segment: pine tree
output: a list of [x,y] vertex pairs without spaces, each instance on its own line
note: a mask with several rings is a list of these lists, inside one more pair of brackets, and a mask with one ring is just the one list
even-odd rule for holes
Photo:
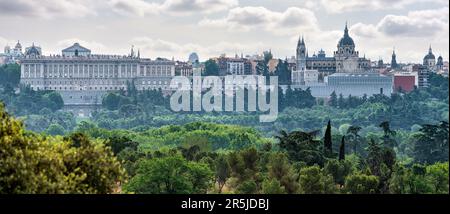
[[339,160],[342,161],[340,160],[345,160],[345,138],[343,135],[341,143],[339,150]]
[[339,108],[345,108],[345,100],[342,94],[340,94],[337,102]]
[[331,127],[331,122],[329,119],[325,133],[324,140],[324,149],[325,155],[329,155],[328,156],[332,154],[332,144]]
[[333,107],[337,107],[338,105],[337,95],[336,94],[334,90],[330,96],[329,105]]

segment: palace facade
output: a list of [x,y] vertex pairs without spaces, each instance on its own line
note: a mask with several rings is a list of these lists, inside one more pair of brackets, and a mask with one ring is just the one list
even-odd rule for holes
[[63,50],[61,55],[42,56],[40,50],[33,46],[28,49],[24,57],[20,60],[21,68],[21,83],[29,86],[34,90],[54,90],[58,92],[62,95],[65,105],[87,105],[100,104],[102,100],[102,96],[109,91],[126,90],[128,85],[133,83],[138,90],[159,89],[166,91],[170,91],[170,80],[175,74],[175,64],[173,61],[162,59],[153,60],[144,58],[140,58],[140,54],[135,55],[133,48],[128,56],[108,55],[93,55],[89,49],[83,47],[76,42],[74,45]]

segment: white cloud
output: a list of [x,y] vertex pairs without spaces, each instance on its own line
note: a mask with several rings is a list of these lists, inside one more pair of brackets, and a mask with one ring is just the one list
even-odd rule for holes
[[167,12],[177,14],[189,14],[198,12],[203,13],[211,13],[225,10],[238,5],[238,0],[167,0],[161,5],[161,9]]
[[450,8],[445,8],[438,10],[433,10],[413,11],[409,12],[407,16],[389,15],[385,16],[377,25],[378,30],[383,33],[390,36],[417,37],[429,37],[434,35],[442,31],[448,30],[448,18],[449,14],[448,9]]
[[321,0],[321,4],[328,12],[335,13],[340,13],[356,11],[384,10],[391,9],[400,9],[405,7],[405,6],[414,4],[419,2],[434,3],[441,5],[448,6],[448,0],[369,0],[371,1],[365,0]]
[[114,11],[121,14],[130,15],[142,16],[158,14],[162,13],[174,15],[188,15],[198,13],[211,13],[225,10],[234,6],[238,6],[238,0],[165,0],[164,2],[160,3],[149,2],[144,0],[111,0],[107,3]]
[[114,12],[124,15],[128,15],[143,16],[151,14],[153,15],[158,13],[159,7],[160,5],[155,3],[151,3],[141,0],[111,0],[107,2],[110,7],[111,7]]
[[378,31],[377,27],[371,24],[356,23],[350,27],[350,33],[355,35],[357,36],[369,38],[375,38],[381,36],[379,31]]
[[301,8],[293,7],[288,8],[283,12],[277,12],[269,10],[264,7],[238,7],[230,10],[225,18],[217,19],[204,19],[199,22],[200,26],[227,28],[231,30],[248,30],[258,28],[277,34],[284,35],[288,35],[297,34],[301,31],[317,31],[318,27],[317,20],[314,13],[310,10]]
[[96,11],[90,6],[93,2],[92,0],[41,0],[37,1],[25,0],[0,0],[0,16],[5,15],[21,17],[35,17],[52,18],[57,16],[72,17],[82,17],[88,15],[95,15]]
[[238,0],[165,0],[160,3],[152,2],[144,0],[38,0],[0,0],[0,16],[33,17],[51,18],[58,17],[66,17],[75,18],[84,17],[110,11],[124,15],[130,15],[142,17],[148,15],[153,15],[162,13],[174,15],[185,15],[199,13],[211,13],[225,10],[238,5]]

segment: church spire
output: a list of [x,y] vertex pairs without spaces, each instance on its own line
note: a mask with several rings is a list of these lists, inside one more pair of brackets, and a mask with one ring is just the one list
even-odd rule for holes
[[345,27],[344,31],[345,35],[348,35],[348,22],[346,21]]
[[398,68],[397,60],[396,59],[395,46],[393,49],[393,52],[391,60],[391,68],[394,69]]
[[432,54],[432,48],[430,43],[429,49],[429,53]]
[[305,45],[303,33],[299,38],[298,42],[298,46]]

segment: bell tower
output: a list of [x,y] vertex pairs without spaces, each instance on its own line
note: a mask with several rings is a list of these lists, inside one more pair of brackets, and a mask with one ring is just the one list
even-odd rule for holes
[[297,47],[297,69],[298,71],[302,71],[306,70],[306,46],[304,41],[304,37],[303,36],[300,38],[299,39]]

